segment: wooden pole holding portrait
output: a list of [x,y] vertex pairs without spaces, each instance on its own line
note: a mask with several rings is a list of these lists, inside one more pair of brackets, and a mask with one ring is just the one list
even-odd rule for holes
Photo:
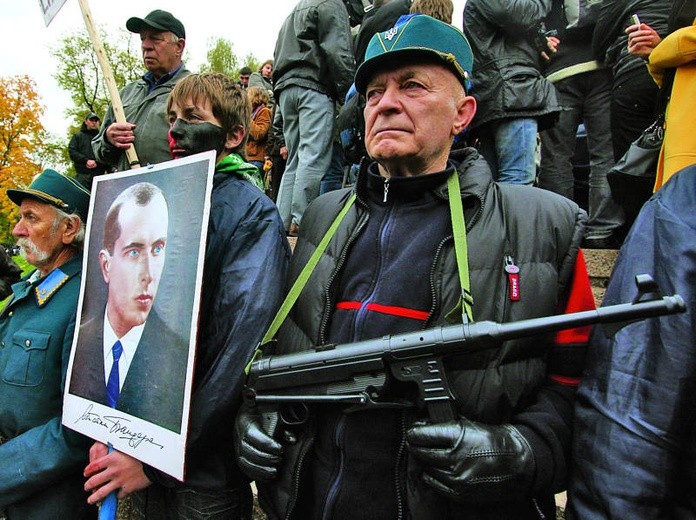
[[[89,5],[87,0],[78,0],[82,15],[102,72],[109,94],[115,118],[117,122],[127,122],[120,96],[113,74],[111,67],[106,55],[105,49],[95,26]],[[115,492],[111,492],[99,507],[99,520],[115,520],[117,511],[117,497]],[[128,162],[131,168],[138,168],[140,165],[136,150],[132,144],[125,151]],[[109,443],[109,451],[113,451],[113,447]]]
[[[116,121],[122,123],[127,122],[120,96],[103,44],[95,26],[87,0],[78,0],[83,17],[104,77],[111,101]],[[140,166],[139,160],[134,146],[131,144],[125,152],[129,164],[131,168],[136,168]]]

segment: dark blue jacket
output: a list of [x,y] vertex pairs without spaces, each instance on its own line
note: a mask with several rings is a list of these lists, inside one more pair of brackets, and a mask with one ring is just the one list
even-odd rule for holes
[[[280,304],[290,251],[283,226],[274,203],[253,184],[232,173],[215,171],[205,257],[198,337],[187,444],[185,486],[200,490],[221,490],[245,485],[246,479],[238,469],[233,454],[232,432],[237,409],[241,402],[241,391],[244,379],[244,369]],[[177,485],[174,480],[147,468],[148,477],[166,485]]]
[[574,466],[570,489],[570,511],[577,519],[679,519],[696,517],[696,354],[696,324],[694,316],[696,291],[696,166],[684,170],[675,176],[645,204],[621,250],[604,301],[605,306],[633,300],[636,294],[634,276],[641,273],[652,274],[664,294],[679,293],[687,303],[687,313],[645,320],[626,326],[611,339],[606,339],[598,328],[595,332],[588,350],[587,371],[578,390],[574,447]]

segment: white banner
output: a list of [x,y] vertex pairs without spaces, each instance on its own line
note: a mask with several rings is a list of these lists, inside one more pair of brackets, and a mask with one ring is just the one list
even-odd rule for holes
[[48,26],[57,13],[65,3],[68,0],[38,0],[43,13],[45,25]]

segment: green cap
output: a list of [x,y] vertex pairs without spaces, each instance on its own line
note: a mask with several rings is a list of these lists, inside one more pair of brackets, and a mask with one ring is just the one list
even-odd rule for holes
[[359,93],[364,94],[369,81],[376,73],[398,65],[418,60],[443,64],[451,69],[467,91],[473,64],[473,55],[469,44],[463,33],[453,26],[426,15],[415,15],[403,23],[383,32],[375,34],[369,42],[365,55],[365,60],[356,70],[355,85]]
[[74,179],[63,175],[51,169],[46,169],[34,179],[27,189],[7,189],[7,195],[16,205],[21,205],[23,199],[31,197],[54,206],[67,213],[77,213],[85,223],[89,208],[90,192]]
[[145,18],[132,17],[127,20],[126,25],[127,30],[134,33],[140,33],[145,26],[160,31],[167,31],[171,32],[180,38],[185,38],[185,29],[183,24],[169,12],[162,10],[154,10],[148,14]]

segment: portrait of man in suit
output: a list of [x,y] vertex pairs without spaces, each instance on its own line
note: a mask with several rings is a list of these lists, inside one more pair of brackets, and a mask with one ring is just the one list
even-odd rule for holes
[[103,244],[99,254],[99,265],[102,277],[107,286],[107,301],[103,312],[80,324],[69,393],[109,406],[180,434],[189,344],[164,322],[153,307],[166,260],[169,213],[167,202],[161,189],[150,182],[139,182],[122,191],[111,204],[104,220]]

